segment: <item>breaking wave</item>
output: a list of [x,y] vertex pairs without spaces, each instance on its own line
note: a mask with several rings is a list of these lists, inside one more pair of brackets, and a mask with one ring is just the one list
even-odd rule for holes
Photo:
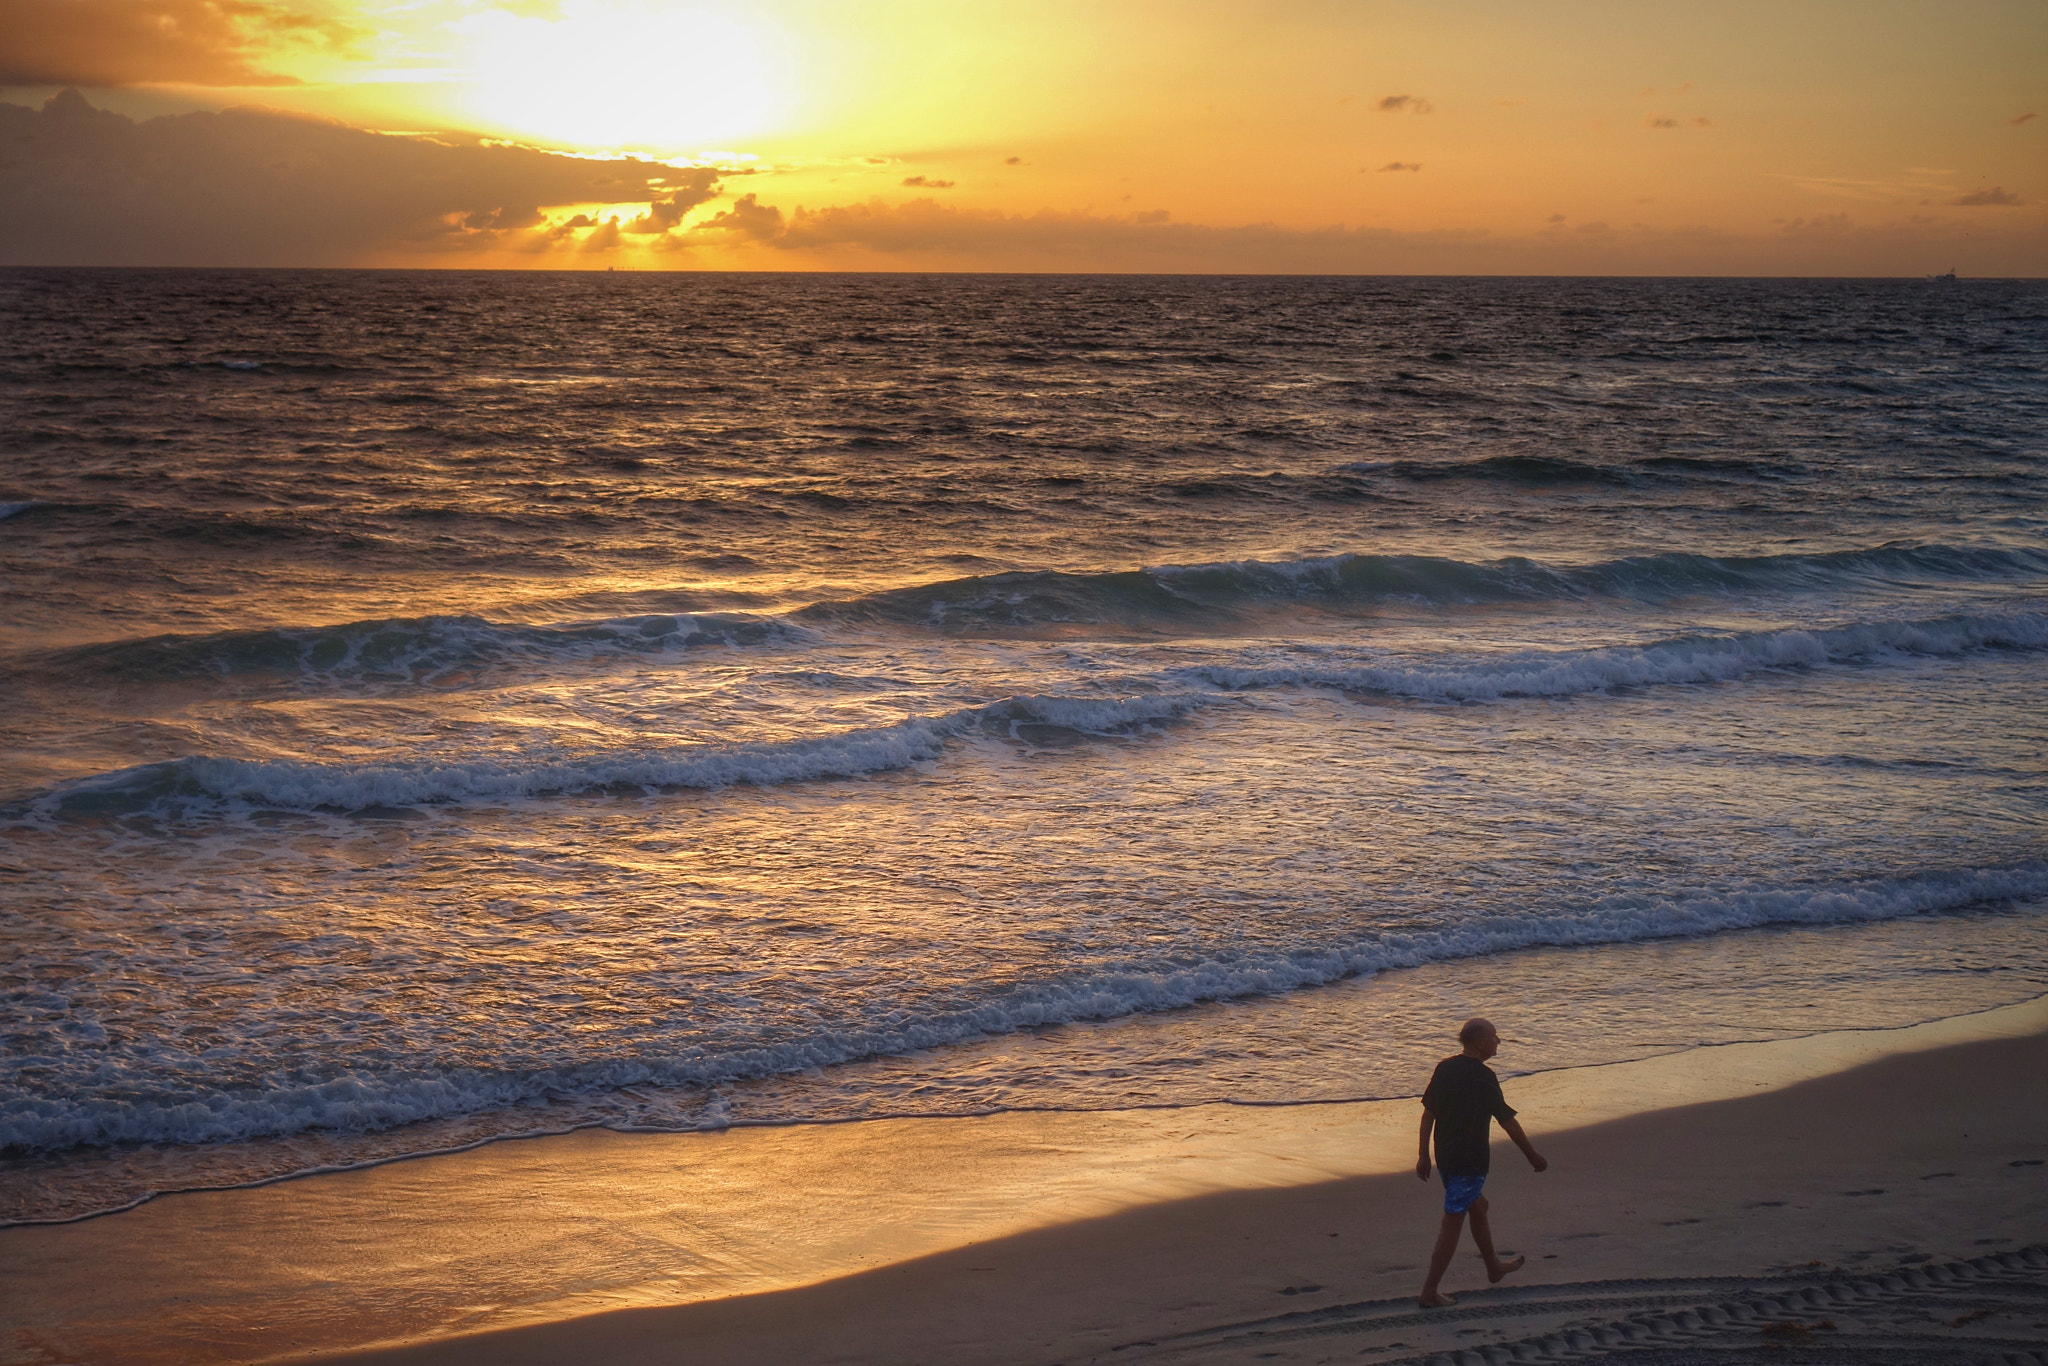
[[1184,966],[1128,968],[997,989],[989,998],[931,1012],[904,1012],[887,999],[865,1003],[852,1020],[800,1037],[727,1051],[690,1047],[664,1058],[659,1036],[631,1056],[527,1070],[475,1068],[350,1073],[306,1084],[265,1089],[197,1089],[154,1096],[11,1096],[0,1103],[0,1148],[17,1155],[125,1143],[211,1143],[323,1130],[366,1132],[550,1097],[632,1086],[705,1087],[948,1045],[1037,1026],[1114,1018],[1248,996],[1276,994],[1391,969],[1547,946],[1592,945],[1698,936],[1763,926],[1868,922],[2048,896],[2048,865],[2030,863],[2001,868],[1964,869],[1819,887],[1758,887],[1668,896],[1622,894],[1573,910],[1484,919],[1438,929],[1373,933],[1331,945],[1207,958]]
[[426,684],[493,667],[547,668],[555,662],[664,654],[710,646],[745,647],[801,644],[818,628],[878,625],[965,634],[1080,626],[1164,632],[1199,631],[1270,608],[1298,605],[1364,613],[1385,605],[1419,604],[1443,608],[1606,598],[1658,602],[1694,596],[1823,591],[1863,583],[2031,583],[2048,574],[2048,551],[2009,548],[1891,545],[1871,549],[1800,555],[1738,557],[1674,554],[1629,557],[1582,566],[1558,566],[1519,557],[1477,563],[1435,557],[1356,554],[1286,561],[1243,561],[1089,573],[1019,571],[940,581],[803,607],[785,616],[732,612],[655,614],[559,624],[501,623],[469,615],[386,618],[328,626],[285,627],[111,641],[16,657],[12,668],[39,676],[151,683],[181,678],[283,677],[330,686],[389,683]]
[[1695,684],[1734,680],[1768,670],[1875,661],[1886,656],[1939,657],[1980,649],[2048,649],[2048,614],[2019,613],[2003,616],[1954,616],[1914,621],[1858,623],[1831,628],[1766,631],[1692,637],[1637,646],[1556,652],[1520,652],[1489,659],[1453,662],[1343,663],[1237,667],[1204,664],[1182,671],[1186,676],[1232,690],[1281,686],[1317,686],[1437,701],[1487,701],[1519,696],[1553,697],[1666,684]]
[[1107,699],[1029,696],[825,736],[724,746],[589,752],[483,760],[344,764],[195,755],[98,775],[59,786],[25,804],[28,811],[64,815],[109,815],[232,803],[275,809],[360,811],[434,804],[491,802],[602,790],[710,789],[850,777],[902,768],[940,756],[948,742],[980,729],[1029,736],[1036,727],[1100,735],[1172,719],[1219,700],[1213,693]]
[[1635,556],[1580,566],[1560,566],[1520,557],[1474,562],[1427,556],[1353,554],[1287,561],[1242,561],[1087,574],[1049,571],[1023,571],[949,580],[807,607],[794,615],[807,622],[879,621],[960,632],[1038,625],[1107,624],[1150,629],[1197,628],[1265,604],[1297,604],[1366,611],[1382,605],[1408,603],[1444,607],[1610,598],[1655,602],[1709,595],[1812,592],[1874,582],[1971,583],[2035,580],[2048,571],[2048,552],[2030,549],[1889,544],[1871,549],[1771,556],[1725,557],[1681,553]]
[[1696,636],[1630,646],[1457,658],[1360,658],[1352,650],[1253,650],[1246,665],[1199,664],[1121,680],[1134,694],[1121,697],[1019,696],[870,728],[786,740],[651,749],[542,751],[503,758],[346,763],[194,755],[75,780],[19,803],[9,815],[107,815],[228,803],[294,810],[358,810],[509,800],[601,790],[713,789],[850,777],[898,769],[940,757],[950,742],[981,730],[1029,738],[1034,728],[1104,734],[1186,715],[1244,690],[1308,686],[1437,702],[1485,702],[1517,697],[1563,697],[1625,688],[1727,682],[1770,671],[1956,655],[1977,649],[2048,649],[2048,613],[2014,613]]

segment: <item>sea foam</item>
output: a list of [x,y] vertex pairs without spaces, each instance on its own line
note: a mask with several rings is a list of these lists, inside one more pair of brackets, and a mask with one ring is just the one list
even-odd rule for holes
[[1217,953],[1183,966],[1130,968],[987,989],[986,998],[910,1015],[883,999],[835,1029],[721,1052],[695,1047],[665,1057],[655,1036],[635,1056],[550,1068],[359,1071],[312,1083],[255,1089],[200,1088],[183,1095],[167,1078],[152,1096],[9,1094],[0,1099],[0,1145],[16,1154],[122,1143],[191,1143],[242,1140],[321,1129],[362,1132],[535,1100],[629,1086],[704,1087],[948,1045],[1037,1026],[1107,1019],[1241,997],[1281,993],[1381,971],[1544,946],[1597,945],[1703,935],[1762,926],[1867,922],[2048,896],[2048,863],[1967,869],[1817,887],[1752,887],[1667,896],[1615,895],[1582,908],[1486,918],[1439,929],[1375,933],[1283,952]]
[[65,784],[27,803],[31,810],[76,814],[103,814],[227,802],[297,810],[403,807],[435,803],[500,802],[517,798],[605,789],[716,789],[741,784],[766,785],[878,773],[937,758],[950,741],[978,729],[1037,724],[1080,732],[1108,732],[1176,717],[1221,700],[1212,695],[1184,694],[1107,698],[1023,696],[874,727],[792,740],[666,749],[601,751],[537,758],[349,764],[195,756],[125,769]]

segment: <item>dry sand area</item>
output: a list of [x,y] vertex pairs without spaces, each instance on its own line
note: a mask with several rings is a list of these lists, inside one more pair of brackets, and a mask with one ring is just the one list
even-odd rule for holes
[[84,1224],[0,1231],[8,1362],[338,1360],[362,1363],[1150,1363],[1503,1361],[2048,1363],[2048,1000],[1916,1028],[1717,1048],[1636,1063],[1510,1079],[1507,1092],[1552,1166],[1539,1176],[1502,1142],[1489,1188],[1498,1240],[1529,1258],[1525,1271],[1490,1289],[1467,1244],[1446,1283],[1456,1307],[1422,1312],[1413,1303],[1441,1198],[1412,1175],[1414,1103],[893,1122],[687,1136],[576,1134],[239,1191],[181,1195]]

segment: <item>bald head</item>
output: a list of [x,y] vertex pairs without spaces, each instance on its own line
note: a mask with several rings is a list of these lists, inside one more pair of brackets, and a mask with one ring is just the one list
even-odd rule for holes
[[1458,1034],[1459,1042],[1467,1052],[1483,1058],[1491,1057],[1498,1049],[1498,1034],[1494,1024],[1482,1017],[1473,1017],[1464,1023]]

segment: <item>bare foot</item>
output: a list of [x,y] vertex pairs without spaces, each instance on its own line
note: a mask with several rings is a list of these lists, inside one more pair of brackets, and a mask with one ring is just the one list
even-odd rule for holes
[[1500,1262],[1497,1266],[1488,1269],[1489,1283],[1497,1283],[1508,1275],[1522,1268],[1525,1264],[1526,1258],[1522,1256],[1517,1256],[1512,1259]]
[[1440,1293],[1427,1293],[1418,1297],[1418,1304],[1424,1308],[1436,1308],[1453,1306],[1456,1302],[1453,1297]]

